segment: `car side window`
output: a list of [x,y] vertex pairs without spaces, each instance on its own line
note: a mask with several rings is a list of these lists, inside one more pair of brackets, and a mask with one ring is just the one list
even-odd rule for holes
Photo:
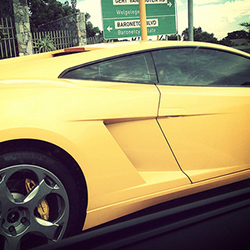
[[63,74],[62,78],[79,79],[88,80],[111,81],[115,81],[141,83],[156,83],[156,78],[155,71],[152,59],[150,53],[144,53],[138,54],[125,56],[111,59],[100,62],[95,63],[88,65],[82,65],[77,68],[71,69],[67,72]]
[[186,48],[158,50],[153,52],[153,56],[158,74],[159,84],[166,85],[202,86],[250,86],[250,59],[243,56],[215,49],[199,48],[191,48]]

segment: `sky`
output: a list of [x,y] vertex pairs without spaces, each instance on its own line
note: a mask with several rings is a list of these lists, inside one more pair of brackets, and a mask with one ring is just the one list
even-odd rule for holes
[[[239,24],[243,22],[250,22],[250,0],[193,0],[194,8],[194,27],[201,27],[203,31],[214,34],[216,38],[221,39],[227,36],[227,33],[244,29]],[[91,16],[90,20],[94,26],[98,26],[100,30],[103,30],[102,22],[101,5],[101,0],[77,0],[77,8],[82,12],[88,12]],[[188,23],[187,4],[188,0],[176,0],[177,8],[178,22],[177,20],[178,30],[179,35],[188,27]],[[64,0],[60,0],[61,2],[65,2]]]

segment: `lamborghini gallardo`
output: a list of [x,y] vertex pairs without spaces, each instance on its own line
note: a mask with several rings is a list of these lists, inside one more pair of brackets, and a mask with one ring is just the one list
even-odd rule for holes
[[250,55],[235,49],[206,43],[188,42],[140,42],[90,45],[0,61],[0,245],[0,250],[26,249],[49,242],[56,242],[64,238],[151,206],[233,183],[248,179],[250,174]]

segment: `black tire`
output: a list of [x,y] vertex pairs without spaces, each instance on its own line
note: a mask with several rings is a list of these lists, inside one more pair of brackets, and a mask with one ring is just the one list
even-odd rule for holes
[[80,204],[81,197],[79,197],[76,185],[73,178],[65,166],[56,159],[42,153],[25,151],[7,153],[0,156],[0,241],[3,245],[0,249],[9,250],[29,249],[38,245],[58,241],[64,238],[80,232],[83,226],[85,216],[81,215],[87,211]]

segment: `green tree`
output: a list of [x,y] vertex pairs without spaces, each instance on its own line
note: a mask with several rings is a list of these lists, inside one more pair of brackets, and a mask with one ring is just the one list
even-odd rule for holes
[[244,22],[240,24],[241,26],[245,27],[245,28],[249,34],[250,32],[250,22]]
[[13,16],[13,7],[12,0],[1,0],[0,3],[0,17],[6,17]]
[[[30,24],[32,32],[38,31],[38,26],[64,17],[73,14],[80,11],[78,10],[80,9],[76,9],[77,0],[71,0],[71,5],[70,7],[69,1],[65,1],[64,4],[63,4],[57,0],[28,0],[28,5],[30,12]],[[86,13],[85,16],[87,35],[87,37],[94,37],[97,33],[101,33],[98,27],[94,27],[92,23],[89,21],[90,17],[91,17],[89,13]]]
[[250,41],[250,22],[244,22],[239,25],[243,26],[245,28],[247,35],[247,37]]
[[71,5],[73,9],[76,9],[77,1],[78,0],[71,0]]
[[[218,43],[218,39],[216,37],[215,38],[213,33],[209,33],[205,31],[203,31],[201,27],[195,28],[194,26],[193,30],[194,34],[194,41],[208,42],[213,43]],[[182,35],[185,41],[189,40],[188,39],[188,28],[186,28],[182,33]]]
[[234,45],[234,43],[227,37],[229,36],[226,37],[219,41],[220,44],[223,45],[231,47],[235,46]]
[[87,37],[93,37],[97,34],[99,33],[100,34],[101,32],[99,28],[98,27],[94,27],[92,23],[89,20],[91,17],[89,13],[86,13],[85,16],[86,27]]
[[173,35],[168,35],[168,40],[171,40],[169,41],[174,40],[179,40],[180,42],[181,38],[179,34],[171,34]]
[[78,10],[70,6],[68,1],[67,1],[63,4],[60,2],[56,0],[28,0],[28,5],[30,12],[30,23],[32,32],[37,31],[38,31],[38,26],[55,20],[59,19],[77,12]]
[[239,31],[234,31],[227,34],[227,36],[220,41],[220,44],[232,47],[238,45],[234,43],[233,40],[240,39],[249,39],[249,33],[247,31],[243,30],[237,30]]

